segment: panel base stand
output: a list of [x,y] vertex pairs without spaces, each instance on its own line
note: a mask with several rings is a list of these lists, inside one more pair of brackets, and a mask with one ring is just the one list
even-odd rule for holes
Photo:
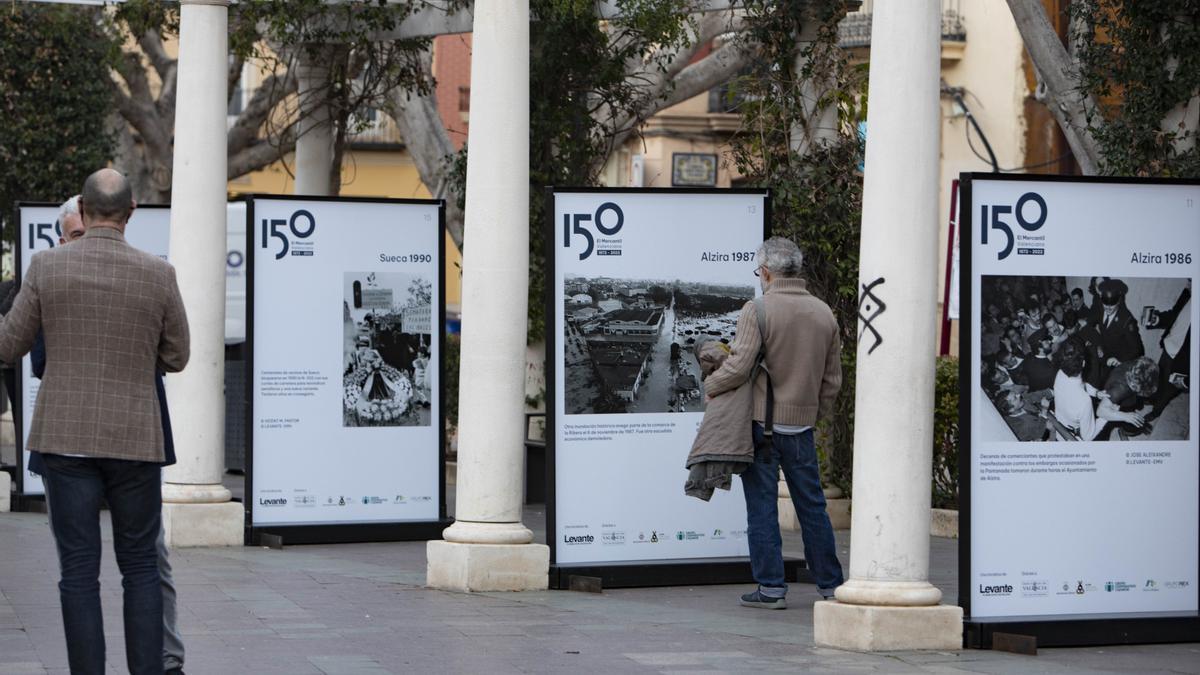
[[937,650],[957,650],[963,647],[962,609],[956,606],[940,605],[914,607],[904,606],[853,605],[833,601],[820,601],[814,604],[814,642],[819,646],[858,651]]
[[[556,589],[569,589],[571,576],[584,576],[600,578],[603,588],[618,588],[680,586],[754,583],[748,557],[734,558],[725,558],[615,562],[553,565],[550,569],[550,587]],[[804,559],[784,558],[785,580],[790,583],[813,583]]]
[[541,544],[477,544],[440,541],[430,541],[427,545],[427,585],[433,588],[463,592],[544,590],[548,587],[549,547]]
[[8,512],[11,510],[12,486],[12,477],[5,471],[0,471],[0,512]]
[[222,502],[220,503],[164,503],[162,509],[163,526],[167,545],[173,548],[223,546],[242,546],[244,539],[244,506],[239,502]]
[[1200,619],[1194,616],[1162,617],[1121,617],[1043,621],[1018,621],[1008,622],[969,619],[964,625],[965,635],[964,643],[967,648],[984,649],[995,649],[995,635],[1003,633],[1027,635],[1033,637],[1039,647],[1052,647],[1195,642],[1200,640]]

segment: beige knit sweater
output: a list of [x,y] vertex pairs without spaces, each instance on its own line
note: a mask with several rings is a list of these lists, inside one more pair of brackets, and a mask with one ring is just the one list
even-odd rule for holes
[[[840,337],[837,322],[830,308],[825,303],[808,292],[804,279],[775,279],[765,291],[767,334],[766,367],[770,370],[774,391],[774,423],[809,427],[829,415],[841,384]],[[747,302],[740,315],[730,357],[704,383],[706,395],[715,396],[736,388],[750,377],[761,343],[754,302]],[[765,421],[766,378],[760,376],[754,384],[753,420]]]

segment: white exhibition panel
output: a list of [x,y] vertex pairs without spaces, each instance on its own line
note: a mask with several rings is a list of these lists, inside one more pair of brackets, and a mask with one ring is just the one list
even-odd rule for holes
[[[20,274],[22,281],[34,254],[58,246],[62,228],[58,220],[59,206],[22,206],[18,207],[19,215],[18,250]],[[167,260],[169,247],[170,207],[143,206],[136,209],[127,225],[125,236],[128,244]],[[22,481],[23,495],[44,495],[44,487],[40,476],[28,471],[29,453],[27,442],[41,380],[32,376],[31,360],[28,354],[23,358],[23,365],[17,389],[21,397],[23,472]]]
[[[684,494],[685,461],[702,418],[703,393],[681,398],[676,378],[700,375],[688,340],[700,335],[731,338],[738,310],[760,291],[753,256],[763,239],[767,194],[679,192],[554,192],[555,273],[550,282],[553,301],[554,489],[554,547],[556,564],[733,557],[748,556],[745,507],[740,478],[734,477],[731,491],[717,490],[709,503]],[[650,321],[649,355],[640,376],[635,364],[620,381],[623,367],[602,365],[604,351],[644,354],[624,340],[617,317]],[[707,314],[694,310],[700,295],[720,303],[718,312]],[[598,413],[592,403],[607,386],[609,412]],[[612,398],[614,390],[626,387],[632,400]],[[693,310],[682,309],[684,295],[691,296]],[[668,300],[661,289],[676,289]]]
[[226,227],[227,237],[225,333],[225,343],[229,345],[244,343],[246,338],[246,272],[247,268],[246,253],[246,203],[242,201],[228,202]]
[[[1092,277],[1119,278],[1129,289],[1125,301],[1137,321],[1146,357],[1158,362],[1162,330],[1150,330],[1141,313],[1171,308],[1187,285],[1200,277],[1200,186],[989,179],[975,175],[960,219],[970,217],[969,278],[963,283],[970,296],[970,377],[966,396],[970,396],[970,563],[970,612],[974,620],[1012,621],[1105,618],[1116,616],[1195,616],[1198,608],[1198,495],[1197,418],[1200,413],[1193,391],[1180,392],[1155,425],[1171,425],[1144,439],[1073,442],[1021,442],[987,430],[1003,426],[981,384],[982,321],[987,308],[983,289],[1015,288],[997,277],[1021,278],[1026,291],[1044,283],[1067,289],[1081,288],[1087,302]],[[1195,336],[1191,340],[1190,383],[1198,382]],[[1191,327],[1200,320],[1200,305],[1190,303]],[[990,305],[1005,296],[990,293]]]
[[[437,521],[440,515],[439,352],[438,300],[442,293],[439,250],[442,234],[438,204],[253,198],[248,209],[253,397],[251,491],[253,526]],[[427,356],[427,367],[422,370],[415,359]]]

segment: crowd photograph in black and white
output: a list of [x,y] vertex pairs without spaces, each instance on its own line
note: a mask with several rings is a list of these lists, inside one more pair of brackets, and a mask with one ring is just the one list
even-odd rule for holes
[[344,342],[343,351],[343,427],[364,427],[429,426],[431,416],[431,339],[433,334],[432,285],[428,279],[416,275],[378,272],[346,272],[344,276],[345,293],[343,303]]
[[984,416],[999,416],[1004,424],[980,424],[996,432],[983,437],[987,441],[1097,441],[1188,440],[1192,406],[1190,374],[1191,327],[1191,280],[1186,278],[1019,276],[984,276],[981,281],[981,376]]
[[565,397],[567,414],[693,412],[703,412],[701,373],[696,355],[698,346],[709,340],[732,343],[740,309],[755,296],[753,287],[678,280],[567,277],[564,286],[565,328]]

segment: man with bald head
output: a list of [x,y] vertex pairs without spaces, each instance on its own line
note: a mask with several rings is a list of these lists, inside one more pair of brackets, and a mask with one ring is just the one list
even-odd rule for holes
[[155,544],[161,525],[160,465],[164,462],[164,442],[155,383],[155,371],[179,372],[189,357],[188,324],[172,266],[125,243],[124,229],[135,206],[128,181],[116,171],[105,169],[90,175],[78,203],[86,233],[73,243],[34,255],[11,312],[0,320],[0,360],[11,364],[30,350],[40,329],[44,335],[48,362],[33,414],[28,444],[42,454],[61,572],[60,595],[71,672],[102,673],[105,669],[105,645],[99,594],[100,542],[99,515],[101,500],[107,501],[111,515],[115,554],[123,577],[126,662],[130,673],[163,673],[162,597]]

